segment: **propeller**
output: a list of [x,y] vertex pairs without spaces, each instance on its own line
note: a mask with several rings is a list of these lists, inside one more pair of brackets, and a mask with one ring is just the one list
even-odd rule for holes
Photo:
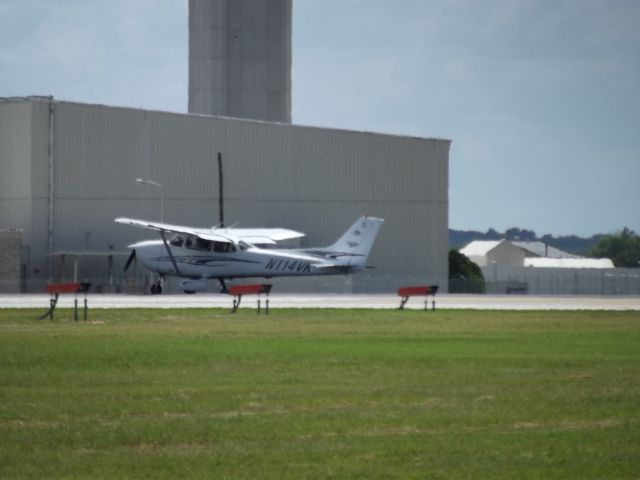
[[134,248],[131,252],[131,253],[128,258],[123,271],[126,272],[130,266],[133,261],[135,260],[136,256],[136,251]]

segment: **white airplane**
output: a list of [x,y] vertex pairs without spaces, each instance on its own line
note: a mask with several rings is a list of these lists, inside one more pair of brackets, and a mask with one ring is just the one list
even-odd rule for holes
[[[303,237],[303,233],[291,230],[276,228],[235,228],[213,227],[208,230],[126,218],[116,218],[114,222],[158,231],[162,239],[138,242],[129,246],[132,252],[125,266],[125,272],[136,256],[145,267],[159,275],[158,281],[151,286],[151,293],[158,294],[162,292],[162,283],[165,276],[175,276],[185,278],[179,283],[186,294],[207,289],[207,279],[216,279],[220,281],[224,293],[228,290],[224,281],[236,278],[325,275],[348,274],[365,270],[368,255],[384,220],[363,215],[332,246],[320,248],[288,249],[276,247],[278,241]],[[172,234],[171,238],[167,239],[167,234]]]

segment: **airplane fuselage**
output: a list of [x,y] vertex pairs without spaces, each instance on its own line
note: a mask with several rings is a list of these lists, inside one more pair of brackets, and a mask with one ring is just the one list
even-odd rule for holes
[[251,246],[233,251],[216,251],[170,245],[171,252],[179,269],[179,273],[176,272],[173,262],[162,241],[143,241],[129,247],[136,249],[138,260],[147,268],[165,276],[177,276],[197,279],[259,277],[327,275],[345,272],[350,268],[349,255],[338,261],[342,265],[336,265],[335,255],[329,263],[323,256],[323,252],[320,248],[313,253],[296,249],[265,249]]

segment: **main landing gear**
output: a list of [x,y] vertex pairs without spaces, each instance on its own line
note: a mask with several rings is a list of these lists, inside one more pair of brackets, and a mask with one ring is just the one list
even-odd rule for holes
[[150,289],[150,293],[153,295],[157,295],[162,294],[164,278],[160,277],[156,282],[151,285]]

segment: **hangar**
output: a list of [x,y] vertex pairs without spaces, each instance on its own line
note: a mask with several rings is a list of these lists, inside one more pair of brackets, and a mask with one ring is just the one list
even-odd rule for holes
[[[448,173],[449,140],[330,129],[208,115],[176,113],[59,101],[51,97],[0,98],[0,229],[21,233],[21,268],[0,273],[5,284],[22,285],[24,291],[42,291],[47,281],[70,280],[73,276],[93,282],[97,290],[141,292],[148,281],[148,273],[141,267],[122,275],[128,243],[153,237],[153,233],[114,224],[114,217],[127,216],[204,227],[218,224],[218,151],[223,158],[225,223],[249,227],[287,227],[307,233],[300,246],[330,245],[362,213],[386,219],[368,262],[376,268],[363,275],[274,280],[276,291],[363,292],[389,292],[402,285],[427,282],[447,285]],[[158,184],[136,183],[138,177]],[[168,291],[180,291],[170,284]]]
[[[329,246],[363,213],[386,220],[369,260],[376,269],[356,276],[324,277],[274,281],[277,291],[354,292],[387,292],[410,283],[436,283],[446,288],[448,273],[448,170],[449,140],[291,125],[292,0],[189,0],[189,114],[67,102],[48,97],[0,98],[0,211],[1,291],[41,291],[47,281],[84,280],[94,283],[94,291],[144,291],[151,280],[142,267],[122,274],[129,244],[155,235],[113,223],[115,217],[124,216],[206,228],[218,224],[220,207],[224,203],[225,223],[249,227],[283,227],[305,232],[300,247]],[[164,291],[179,291],[170,281]],[[218,195],[221,178],[224,195]]]

